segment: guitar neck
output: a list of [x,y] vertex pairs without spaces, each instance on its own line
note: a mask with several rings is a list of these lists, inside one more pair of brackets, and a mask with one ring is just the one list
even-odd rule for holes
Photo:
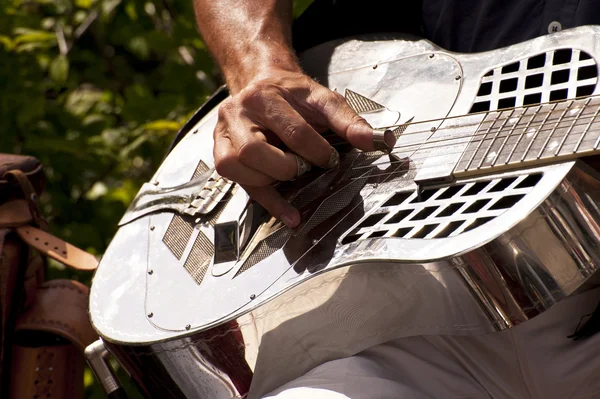
[[454,171],[456,178],[508,169],[515,169],[543,163],[551,163],[594,154],[600,151],[600,98],[589,97],[581,99],[570,100],[527,107],[503,110],[488,113],[478,127],[457,165]]

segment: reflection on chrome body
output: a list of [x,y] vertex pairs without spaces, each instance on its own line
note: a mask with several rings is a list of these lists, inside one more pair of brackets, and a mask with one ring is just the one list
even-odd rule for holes
[[[166,398],[256,398],[328,360],[348,356],[390,339],[423,334],[482,334],[503,330],[531,319],[564,298],[595,286],[600,264],[600,181],[597,173],[581,160],[507,171],[473,175],[452,173],[488,114],[472,114],[466,119],[471,129],[455,122],[478,102],[501,104],[506,94],[487,94],[479,88],[498,76],[487,74],[532,54],[550,54],[554,49],[573,48],[572,53],[600,57],[600,29],[586,26],[488,53],[465,55],[449,53],[423,40],[352,41],[324,45],[304,55],[306,69],[337,91],[353,90],[353,102],[397,110],[403,124],[409,117],[420,123],[405,124],[393,154],[342,152],[338,168],[304,176],[291,183],[290,199],[302,210],[304,223],[294,232],[269,219],[256,226],[262,216],[232,201],[231,209],[189,220],[164,210],[141,216],[120,228],[94,278],[90,300],[90,317],[107,346],[148,396]],[[176,187],[188,183],[199,161],[212,166],[210,138],[217,118],[214,109],[195,128],[199,133],[185,137],[160,167],[154,179]],[[597,139],[599,128],[593,118],[577,142],[560,142],[584,148]],[[494,154],[490,148],[478,159],[476,150],[466,166],[500,160],[501,148]],[[423,148],[422,143],[431,138],[458,140],[451,145]],[[577,93],[578,82],[566,82],[569,98]],[[508,135],[494,134],[509,147],[518,148]],[[214,254],[215,242],[221,242],[227,253]],[[521,105],[525,95],[516,93],[516,104]],[[513,126],[528,127],[532,124],[516,121]],[[598,77],[583,80],[587,88]],[[242,215],[236,224],[231,215]],[[373,101],[365,103],[356,93]],[[428,184],[418,188],[415,180]]]
[[233,182],[220,176],[213,168],[198,177],[187,183],[174,187],[158,187],[158,184],[145,183],[125,214],[119,223],[121,226],[150,213],[170,210],[181,214],[196,215],[201,215],[209,213],[214,209],[233,186]]
[[[217,327],[166,342],[148,343],[142,346],[106,344],[151,397],[171,398],[231,398],[244,396],[253,380],[252,397],[270,390],[324,361],[350,355],[370,346],[398,337],[416,335],[434,330],[441,334],[480,334],[506,329],[534,317],[565,297],[594,284],[588,278],[600,267],[600,211],[600,183],[584,163],[560,167],[566,174],[556,189],[532,212],[519,223],[486,244],[446,260],[404,264],[376,263],[334,268],[290,289],[263,306]],[[346,256],[348,263],[354,255]]]

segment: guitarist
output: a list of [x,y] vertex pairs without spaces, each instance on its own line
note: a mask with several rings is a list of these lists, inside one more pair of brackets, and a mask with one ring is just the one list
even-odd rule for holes
[[[237,182],[259,203],[290,227],[300,224],[300,214],[277,193],[271,184],[276,181],[289,180],[306,171],[312,165],[328,168],[336,165],[337,153],[319,133],[329,128],[362,150],[374,150],[373,129],[347,105],[343,97],[306,76],[298,64],[292,44],[292,0],[195,0],[196,15],[200,31],[221,69],[232,96],[221,104],[214,134],[214,152],[216,169],[220,174]],[[591,334],[599,324],[597,312],[575,336],[592,335],[581,340],[566,339],[578,329],[582,317],[593,313],[600,299],[600,290],[596,289],[563,301],[535,319],[509,330],[483,336],[441,336],[432,331],[426,335],[403,338],[373,347],[351,357],[327,362],[269,394],[265,398],[361,399],[366,398],[600,398],[600,334]],[[294,48],[300,50],[327,40],[359,33],[405,31],[420,34],[449,50],[464,52],[484,51],[512,44],[541,35],[584,24],[600,24],[600,7],[592,0],[460,0],[428,0],[408,2],[376,0],[360,2],[353,0],[317,0],[294,26]],[[385,137],[385,144],[393,148],[395,138]],[[279,149],[282,142],[291,152]]]

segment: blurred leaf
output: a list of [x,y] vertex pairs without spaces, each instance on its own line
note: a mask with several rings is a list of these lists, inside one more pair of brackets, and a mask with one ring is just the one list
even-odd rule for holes
[[293,12],[294,16],[297,16],[304,12],[307,7],[314,1],[312,0],[296,0],[294,1],[294,5]]
[[19,44],[16,47],[16,52],[20,53],[23,52],[32,52],[36,50],[45,49],[51,48],[52,47],[56,45],[56,42],[52,41],[47,41],[45,42],[31,42]]
[[5,49],[9,51],[13,49],[15,45],[15,44],[11,38],[7,36],[3,35],[0,35],[0,42],[5,48]]
[[131,1],[129,1],[125,7],[125,11],[129,17],[132,21],[136,21],[138,18],[135,2]]
[[51,78],[56,82],[63,83],[67,81],[69,70],[69,62],[66,56],[62,54],[60,54],[52,61],[49,67],[49,73]]
[[108,17],[116,8],[121,2],[121,0],[102,0],[101,3],[102,13],[104,17]]
[[134,54],[143,60],[148,59],[150,51],[148,42],[145,37],[138,36],[131,39],[128,46]]
[[143,125],[143,128],[148,131],[171,131],[176,132],[182,127],[182,123],[173,121],[165,120],[157,120]]
[[125,207],[129,206],[129,205],[139,190],[139,188],[130,180],[126,180],[120,187],[109,191],[105,196],[108,199],[120,201]]
[[93,385],[94,381],[94,376],[92,371],[88,368],[87,367],[84,371],[84,387],[87,388]]
[[88,9],[92,6],[93,2],[93,0],[75,0],[75,5],[80,8]]
[[17,35],[13,42],[18,45],[18,44],[35,42],[39,42],[56,41],[56,34],[43,31],[39,31],[28,29],[21,28],[16,30]]

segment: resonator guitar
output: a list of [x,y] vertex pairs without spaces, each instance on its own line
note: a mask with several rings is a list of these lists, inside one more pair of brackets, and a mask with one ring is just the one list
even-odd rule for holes
[[339,166],[329,170],[315,168],[294,181],[279,183],[278,190],[302,213],[302,224],[291,230],[253,203],[242,188],[215,172],[212,154],[212,135],[219,105],[203,110],[204,115],[176,145],[149,183],[145,183],[121,221],[119,229],[102,260],[93,281],[90,303],[91,320],[106,346],[150,398],[257,398],[326,361],[347,356],[391,339],[422,334],[484,334],[511,328],[544,312],[559,301],[598,285],[595,273],[600,266],[600,178],[589,160],[600,151],[600,102],[598,84],[600,27],[579,27],[490,52],[467,54],[451,53],[426,41],[404,36],[356,38],[327,43],[302,54],[303,69],[331,89],[345,95],[348,104],[376,128],[393,130],[398,140],[391,152],[361,152],[333,135],[327,136],[341,154]]

